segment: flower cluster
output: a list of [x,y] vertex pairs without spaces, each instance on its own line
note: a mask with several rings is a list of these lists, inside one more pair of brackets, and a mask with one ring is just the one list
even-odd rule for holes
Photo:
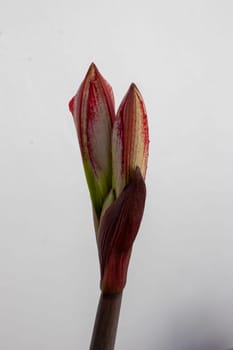
[[115,113],[113,92],[111,87],[92,63],[76,95],[71,99],[69,106],[77,131],[84,169],[93,206],[94,218],[101,273],[101,288],[104,293],[118,293],[125,287],[128,265],[134,240],[137,234],[143,213],[146,193],[144,180],[146,173],[149,143],[147,117],[144,103],[141,95],[135,84],[131,84],[116,114]]

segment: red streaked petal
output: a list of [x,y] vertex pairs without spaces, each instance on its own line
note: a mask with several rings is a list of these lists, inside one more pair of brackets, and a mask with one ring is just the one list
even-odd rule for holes
[[147,117],[145,106],[141,95],[135,84],[131,84],[131,85],[120,106],[113,127],[112,147],[113,165],[113,185],[116,190],[117,196],[120,194],[123,188],[128,182],[132,171],[138,166],[140,169],[143,177],[145,178],[147,165],[149,140]]
[[89,68],[87,73],[76,95],[71,100],[69,104],[69,108],[73,116],[74,122],[76,127],[83,161],[88,184],[93,204],[99,215],[101,206],[111,187],[111,175],[112,171],[111,150],[111,137],[113,121],[115,117],[114,106],[114,100],[112,90],[110,86],[102,76],[93,62]]

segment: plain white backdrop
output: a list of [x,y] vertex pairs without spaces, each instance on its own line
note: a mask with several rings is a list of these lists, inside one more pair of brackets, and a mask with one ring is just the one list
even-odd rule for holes
[[159,1],[145,0],[55,1],[0,0],[0,254],[0,350],[88,350],[99,294],[99,269],[90,202],[73,121],[67,106],[69,100],[77,90],[91,62],[95,62],[100,71],[113,87],[117,108],[132,80],[138,85],[147,106],[150,130],[150,154],[147,177],[147,201],[142,225],[134,247],[122,307],[116,345],[116,350],[223,350],[233,346],[233,88],[233,4],[232,0]]

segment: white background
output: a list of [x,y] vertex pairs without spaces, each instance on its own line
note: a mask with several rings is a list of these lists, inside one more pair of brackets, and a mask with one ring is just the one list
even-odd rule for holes
[[99,295],[99,269],[89,196],[83,172],[75,129],[67,105],[83,78],[92,60],[114,88],[117,107],[132,80],[137,84],[145,100],[149,117],[150,135],[150,154],[147,177],[147,203],[142,225],[134,249],[122,306],[116,348],[120,350],[222,350],[233,346],[233,155],[233,0],[160,1],[138,0],[102,1],[26,1],[0,0],[0,256],[0,350],[67,350],[88,349]]

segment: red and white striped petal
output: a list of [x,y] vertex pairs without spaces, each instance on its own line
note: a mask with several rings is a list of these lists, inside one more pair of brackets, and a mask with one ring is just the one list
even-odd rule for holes
[[113,187],[116,192],[117,197],[129,181],[132,173],[138,166],[144,179],[146,174],[148,156],[149,138],[147,116],[145,106],[141,95],[135,84],[131,84],[131,85],[120,106],[113,126],[112,145],[113,180]]
[[90,66],[85,78],[76,94],[69,103],[69,107],[72,114],[77,131],[82,157],[85,171],[92,201],[98,217],[99,216],[105,198],[111,188],[112,165],[111,158],[111,142],[112,126],[115,115],[114,110],[114,101],[112,89],[99,72],[93,62]]

